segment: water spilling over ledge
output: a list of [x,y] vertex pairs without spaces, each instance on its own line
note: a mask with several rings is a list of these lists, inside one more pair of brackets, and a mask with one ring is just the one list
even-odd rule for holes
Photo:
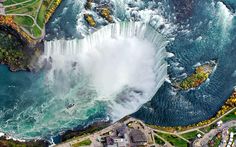
[[[73,113],[74,116],[79,118],[78,110],[83,109],[85,110],[94,106],[98,102],[102,101],[106,105],[108,113],[112,120],[116,120],[126,115],[134,112],[143,104],[150,100],[155,93],[162,84],[167,76],[167,64],[164,60],[167,54],[165,48],[168,42],[165,38],[151,27],[145,23],[123,22],[109,25],[81,40],[76,39],[72,40],[56,40],[45,43],[45,54],[43,58],[51,62],[51,69],[48,73],[48,79],[52,87],[56,88],[56,95],[63,97],[67,101],[73,102],[73,108],[68,110],[68,113]],[[87,101],[87,106],[85,103],[81,103],[81,101]],[[60,88],[56,86],[60,84]]]
[[[46,43],[46,50],[42,60],[46,59],[50,63],[49,70],[39,73],[11,73],[5,67],[0,67],[0,79],[1,100],[0,119],[1,131],[11,134],[15,137],[27,139],[49,136],[78,125],[85,126],[90,123],[109,117],[114,120],[135,111],[144,103],[152,99],[151,101],[142,106],[134,116],[148,123],[167,126],[186,125],[204,120],[212,116],[221,106],[231,92],[231,88],[235,85],[235,62],[235,25],[235,15],[231,12],[220,2],[212,2],[202,1],[193,5],[194,16],[188,20],[186,26],[176,26],[183,31],[173,32],[173,26],[165,20],[169,17],[172,22],[174,16],[161,16],[159,11],[145,11],[145,19],[154,27],[160,30],[161,34],[170,34],[175,36],[168,48],[173,54],[168,60],[169,65],[168,74],[174,78],[189,72],[196,63],[208,61],[210,59],[219,59],[219,65],[210,80],[197,89],[187,93],[175,92],[170,84],[166,83],[158,89],[167,76],[165,59],[166,55],[165,47],[168,41],[148,25],[140,23],[125,23],[109,25],[82,40],[55,40]],[[72,24],[79,26],[76,22],[77,16],[77,10],[73,16],[59,12],[58,16],[48,29],[54,31],[56,34],[62,30],[60,38],[66,37],[67,32],[78,33],[76,29],[71,30]],[[164,3],[163,8],[164,12],[169,12],[169,5]],[[57,24],[61,24],[59,28],[55,29]],[[158,90],[157,95],[151,97]],[[64,27],[69,30],[63,31]],[[73,20],[69,21],[72,16]]]

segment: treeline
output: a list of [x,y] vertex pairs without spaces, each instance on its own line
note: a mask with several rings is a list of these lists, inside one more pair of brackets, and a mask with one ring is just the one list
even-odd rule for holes
[[149,125],[148,126],[155,129],[160,130],[166,131],[167,132],[171,132],[173,133],[177,131],[178,132],[179,132],[191,129],[198,127],[201,127],[209,124],[213,122],[220,117],[236,107],[236,91],[235,89],[230,97],[221,108],[217,113],[215,116],[216,117],[213,117],[207,120],[205,120],[195,124],[187,126],[168,127],[163,126]]

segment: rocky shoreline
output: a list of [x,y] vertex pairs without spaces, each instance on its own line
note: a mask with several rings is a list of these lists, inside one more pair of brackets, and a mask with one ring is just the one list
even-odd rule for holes
[[[79,126],[73,129],[69,130],[68,130],[56,136],[57,139],[56,144],[67,141],[73,139],[77,137],[86,136],[86,135],[94,133],[103,129],[111,125],[111,123],[110,121],[100,120],[102,121],[97,121],[85,127],[81,127]],[[52,143],[45,139],[30,140],[26,140],[16,139],[6,134],[0,132],[0,146],[2,147],[17,146],[36,147],[47,147],[51,145],[52,145]]]
[[33,140],[28,142],[20,140],[19,140],[12,138],[7,138],[6,136],[2,136],[1,138],[0,136],[0,146],[3,147],[13,147],[17,146],[24,147],[47,147],[51,144],[50,143],[44,140]]
[[[0,27],[4,28],[5,30],[13,35],[23,42],[24,46],[22,50],[23,52],[28,54],[25,56],[31,57],[30,61],[27,65],[22,67],[18,66],[10,65],[12,64],[7,61],[1,61],[1,64],[5,64],[8,65],[9,69],[12,71],[21,71],[19,70],[34,71],[35,69],[36,63],[39,56],[42,52],[44,50],[43,45],[43,41],[41,41],[37,43],[31,44],[26,43],[29,42],[28,37],[21,37],[25,35],[18,35],[22,33],[20,33],[13,28],[13,27],[6,25],[1,25]],[[172,132],[182,130],[186,130],[190,128],[204,125],[208,124],[212,122],[222,115],[234,108],[236,105],[236,90],[235,90],[232,95],[226,102],[224,106],[217,112],[216,116],[208,120],[200,122],[196,124],[184,127],[166,127],[149,125],[151,126],[161,130],[164,130]],[[64,133],[60,136],[61,140],[59,141],[65,141],[72,138],[79,136],[82,136],[88,133],[92,133],[109,125],[111,124],[107,122],[97,122],[93,124],[92,124],[85,128],[78,130],[69,130]],[[13,144],[23,144],[27,146],[48,146],[49,144],[48,142],[41,140],[25,142],[21,142],[13,139],[8,139],[5,137],[0,137],[0,146],[7,146],[8,143]],[[47,21],[50,18],[54,11],[55,11],[56,7],[54,7],[50,12],[47,17]],[[206,81],[206,78],[203,79],[196,87],[198,86],[205,81]],[[108,19],[106,14],[102,13],[104,17]],[[59,3],[62,1],[60,0],[57,2]],[[189,87],[187,88],[182,88],[185,89],[189,89]],[[211,73],[213,71],[213,67]],[[207,75],[207,79],[208,77],[209,75]],[[194,88],[192,87],[190,86],[190,88]]]
[[103,129],[111,125],[111,122],[107,121],[98,121],[96,122],[95,122],[85,127],[72,130],[68,130],[60,135],[60,142],[64,142],[68,140],[72,139],[76,137],[83,136],[89,134],[91,134],[98,131]]
[[208,119],[191,125],[185,126],[159,126],[150,124],[146,124],[149,126],[156,129],[161,130],[168,132],[174,133],[175,132],[184,131],[198,127],[201,127],[209,124],[214,122],[219,118],[225,114],[236,108],[236,88],[235,88],[232,93],[230,97],[227,99],[225,103],[215,115],[215,116],[212,117]]
[[[148,127],[162,131],[168,132],[172,133],[185,131],[199,127],[203,127],[216,121],[224,115],[233,110],[235,110],[236,104],[236,89],[234,89],[233,93],[221,108],[216,114],[214,117],[210,118],[207,120],[202,121],[198,123],[186,126],[177,126],[173,127],[169,126],[160,126],[148,124],[146,124]],[[102,121],[98,121],[91,124],[87,126],[82,128],[77,127],[77,128],[71,130],[67,130],[67,131],[58,135],[56,144],[69,141],[78,137],[81,137],[89,135],[99,131],[113,124],[109,121],[104,121],[106,120]],[[11,144],[20,145],[24,145],[28,147],[46,147],[52,144],[45,140],[40,140],[20,141],[12,138],[5,135],[0,137],[0,147],[1,145],[4,147],[9,147],[6,145],[13,145]],[[118,122],[122,122],[130,118],[131,117],[127,116],[118,121]]]
[[44,49],[44,46],[43,41],[37,42],[36,44],[32,44],[34,45],[28,43],[28,40],[23,37],[16,31],[12,28],[9,26],[4,25],[0,25],[0,29],[2,33],[6,33],[4,40],[6,42],[10,40],[10,41],[14,39],[16,43],[11,45],[13,46],[9,47],[1,47],[0,45],[0,63],[8,66],[10,71],[14,72],[19,71],[35,71],[37,68],[37,62],[40,56]]

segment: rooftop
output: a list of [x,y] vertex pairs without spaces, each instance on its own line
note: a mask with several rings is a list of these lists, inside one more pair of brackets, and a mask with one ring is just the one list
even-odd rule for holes
[[141,131],[137,129],[135,129],[130,132],[130,137],[133,143],[146,143],[147,141],[146,135]]

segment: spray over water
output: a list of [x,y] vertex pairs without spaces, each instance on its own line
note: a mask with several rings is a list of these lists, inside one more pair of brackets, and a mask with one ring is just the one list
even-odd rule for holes
[[[54,88],[61,85],[55,90],[57,94],[63,95],[74,89],[76,95],[69,96],[68,99],[74,98],[75,107],[81,108],[80,101],[86,98],[83,94],[94,94],[89,97],[90,102],[102,101],[106,104],[108,113],[113,120],[116,120],[128,114],[135,112],[141,105],[150,100],[160,86],[163,84],[164,80],[167,76],[167,65],[164,59],[166,56],[165,48],[167,41],[162,35],[156,32],[153,28],[146,24],[142,23],[130,23],[120,23],[109,25],[81,40],[58,40],[46,42],[45,47],[45,53],[44,58],[52,61],[51,65],[52,67],[48,74],[48,79]],[[81,91],[80,93],[76,93],[76,91]]]

